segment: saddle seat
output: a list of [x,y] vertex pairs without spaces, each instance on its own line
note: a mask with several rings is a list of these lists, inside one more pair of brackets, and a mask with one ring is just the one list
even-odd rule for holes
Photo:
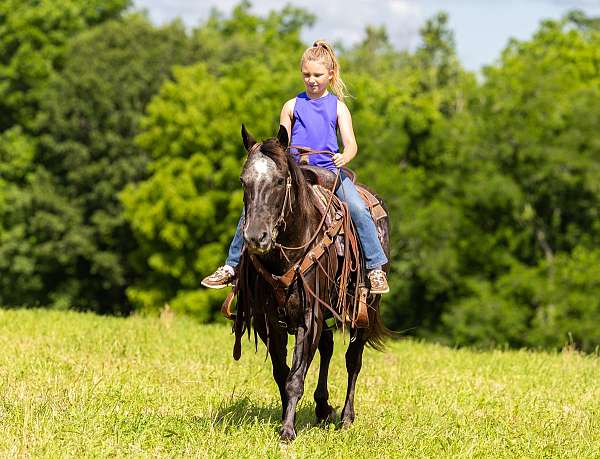
[[[368,208],[375,223],[381,219],[387,217],[387,213],[380,201],[374,193],[361,184],[356,183],[356,172],[342,166],[341,170],[356,186],[357,190]],[[330,191],[334,185],[336,177],[335,173],[322,167],[307,165],[302,165],[301,169],[306,180],[313,186],[317,185]]]

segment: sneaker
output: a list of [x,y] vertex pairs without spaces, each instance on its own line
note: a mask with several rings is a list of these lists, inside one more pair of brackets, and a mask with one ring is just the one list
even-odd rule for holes
[[370,282],[370,294],[383,294],[389,292],[389,288],[386,274],[383,270],[379,269],[373,269],[368,274],[368,278]]
[[227,266],[221,266],[212,274],[206,277],[201,281],[201,285],[208,288],[219,289],[224,288],[228,286],[233,286],[233,281],[235,278],[235,273],[231,267]]

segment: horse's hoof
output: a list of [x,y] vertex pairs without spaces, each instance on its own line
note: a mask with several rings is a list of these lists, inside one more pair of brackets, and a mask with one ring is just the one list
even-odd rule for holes
[[343,429],[345,429],[350,428],[354,421],[354,417],[352,416],[344,416],[342,419],[341,425]]
[[326,414],[320,413],[317,414],[317,422],[318,424],[322,424],[337,423],[338,417],[336,412],[332,407],[328,407],[330,408]]
[[294,440],[296,438],[296,434],[293,428],[291,429],[283,427],[282,427],[279,432],[280,436],[280,441],[285,442],[290,442]]

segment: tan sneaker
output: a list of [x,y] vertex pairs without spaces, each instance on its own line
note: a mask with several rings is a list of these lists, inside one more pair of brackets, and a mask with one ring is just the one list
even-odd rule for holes
[[368,274],[368,278],[370,282],[370,294],[383,294],[389,292],[389,288],[386,274],[383,270],[379,269],[373,269]]
[[229,269],[225,266],[221,266],[212,274],[206,277],[201,281],[201,285],[208,288],[219,289],[224,288],[228,286],[233,286],[233,281],[235,278],[235,274],[232,274]]

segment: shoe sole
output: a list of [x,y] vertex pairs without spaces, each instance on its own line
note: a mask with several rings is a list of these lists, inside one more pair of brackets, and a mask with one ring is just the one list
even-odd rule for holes
[[230,283],[226,284],[215,285],[213,284],[209,284],[202,282],[201,281],[201,285],[207,288],[216,289],[222,289],[228,287],[233,287],[233,284]]
[[379,291],[370,290],[370,294],[382,294],[389,293],[389,287],[388,289]]

